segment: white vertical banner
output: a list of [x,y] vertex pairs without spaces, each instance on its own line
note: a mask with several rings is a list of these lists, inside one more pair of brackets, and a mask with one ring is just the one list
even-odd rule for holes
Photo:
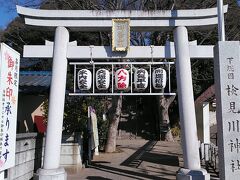
[[5,44],[1,42],[0,53],[0,84],[1,82],[0,89],[0,102],[1,100],[0,106],[1,110],[0,125],[0,171],[7,169],[15,165],[15,156],[16,134],[17,113],[18,97],[19,71],[20,61],[20,54]]
[[96,112],[94,108],[90,106],[89,108],[90,112],[91,123],[92,137],[91,135],[92,141],[92,145],[91,149],[93,150],[95,148],[99,146],[99,141],[98,132],[97,121],[97,117]]

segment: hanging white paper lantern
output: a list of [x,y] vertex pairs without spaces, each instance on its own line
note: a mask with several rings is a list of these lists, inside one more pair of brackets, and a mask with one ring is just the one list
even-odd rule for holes
[[166,70],[162,69],[163,68],[158,68],[154,70],[152,76],[152,83],[154,88],[157,89],[164,89],[166,86]]
[[143,90],[147,88],[148,84],[148,71],[142,68],[139,68],[138,70],[137,68],[134,74],[134,79],[135,89]]
[[108,70],[104,69],[100,69],[96,71],[96,85],[97,89],[102,90],[107,90],[109,88],[110,82],[110,72]]
[[91,88],[92,82],[92,75],[91,71],[90,71],[87,69],[82,69],[78,71],[77,81],[78,87],[81,90],[89,90]]
[[115,87],[119,90],[124,90],[128,88],[129,84],[129,72],[125,69],[118,69],[115,73]]

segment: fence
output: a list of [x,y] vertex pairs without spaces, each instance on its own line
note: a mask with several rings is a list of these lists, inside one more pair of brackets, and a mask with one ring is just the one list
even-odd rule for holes
[[219,165],[218,148],[215,144],[211,143],[210,144],[202,143],[201,146],[200,151],[201,157],[201,161],[204,166],[205,164],[205,166],[207,170],[211,167],[214,171],[216,173],[220,172],[219,171]]

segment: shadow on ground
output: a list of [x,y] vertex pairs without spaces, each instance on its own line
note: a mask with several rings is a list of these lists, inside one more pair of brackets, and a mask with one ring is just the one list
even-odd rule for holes
[[142,162],[141,158],[146,151],[149,151],[156,145],[157,141],[148,141],[145,145],[139,148],[138,149],[135,153],[130,156],[130,157],[120,164],[122,166],[126,166],[133,167],[137,168],[141,163]]
[[142,162],[143,161],[159,164],[171,166],[179,166],[179,160],[178,156],[174,155],[154,153],[150,152],[153,148],[156,145],[157,141],[148,141],[145,145],[140,148],[132,155],[130,157],[120,164],[122,166],[126,166],[133,167],[137,168]]
[[153,163],[165,165],[172,166],[179,166],[179,163],[178,156],[167,155],[163,154],[157,154],[153,153],[145,152],[140,160],[149,162]]
[[140,180],[147,179],[145,178],[150,179],[154,179],[169,180],[165,178],[156,177],[158,176],[149,175],[145,173],[136,172],[131,170],[127,170],[113,167],[93,163],[90,167],[98,170],[104,171],[109,173],[118,175],[126,177],[135,179]]
[[85,179],[92,180],[112,180],[110,179],[98,176],[89,176]]
[[[143,145],[143,146],[138,148],[138,150],[120,164],[120,166],[116,167],[111,166],[111,164],[102,163],[98,161],[93,161],[90,167],[98,170],[118,175],[123,176],[127,178],[140,179],[138,180],[147,179],[158,179],[167,180],[170,178],[164,178],[164,176],[174,176],[176,175],[176,171],[170,171],[164,168],[171,166],[174,168],[178,168],[179,164],[179,160],[178,156],[151,152],[156,144],[157,144],[157,141],[148,141],[148,142]],[[141,163],[147,164],[145,169],[141,166],[140,168]]]

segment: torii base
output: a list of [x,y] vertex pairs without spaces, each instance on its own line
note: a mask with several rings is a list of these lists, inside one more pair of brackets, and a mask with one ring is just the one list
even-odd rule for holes
[[35,175],[34,180],[67,180],[67,174],[64,169],[65,168],[60,168],[56,169],[39,169],[37,170],[37,174]]
[[205,169],[195,170],[191,170],[182,168],[181,167],[177,173],[177,178],[175,179],[180,180],[210,180],[210,174],[208,174],[208,173]]

